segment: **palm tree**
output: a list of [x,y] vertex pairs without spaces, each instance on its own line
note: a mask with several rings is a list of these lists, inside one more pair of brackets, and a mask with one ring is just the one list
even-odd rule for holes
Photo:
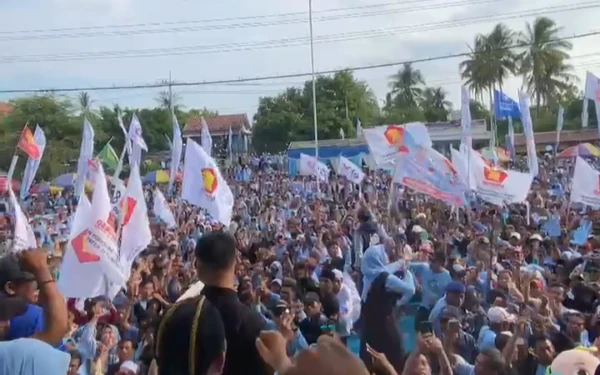
[[490,34],[486,38],[486,42],[489,52],[487,56],[487,61],[492,78],[492,85],[497,89],[501,90],[505,80],[517,72],[518,67],[516,54],[510,49],[514,44],[516,33],[501,23],[496,25]]
[[84,116],[88,116],[90,115],[92,111],[91,106],[93,101],[92,100],[88,92],[80,92],[78,96],[78,102],[79,108],[81,112]]
[[394,101],[400,105],[410,107],[416,107],[422,98],[423,89],[417,86],[426,84],[423,76],[419,70],[412,67],[411,63],[405,63],[401,69],[396,74],[392,75],[390,85],[392,89],[392,94],[395,94]]
[[488,63],[489,57],[489,47],[487,37],[481,34],[480,34],[475,37],[474,47],[471,49],[471,53],[466,60],[460,62],[459,67],[461,73],[461,77],[465,80],[465,84],[480,102],[482,101],[484,92],[490,89],[493,81],[493,73]]
[[541,104],[549,104],[557,100],[562,95],[563,91],[568,89],[576,79],[571,73],[573,67],[565,62],[570,58],[568,51],[572,50],[572,45],[569,41],[559,39],[559,33],[562,29],[552,20],[546,17],[539,17],[531,24],[527,23],[525,32],[519,34],[519,42],[526,46],[524,51],[519,56],[521,64],[520,72],[523,77],[523,84],[535,100],[538,117]]
[[443,121],[447,119],[448,115],[448,111],[451,107],[451,102],[446,99],[446,92],[441,87],[433,88],[429,87],[424,90],[423,94],[423,98],[420,104],[424,112],[425,118],[428,121]]

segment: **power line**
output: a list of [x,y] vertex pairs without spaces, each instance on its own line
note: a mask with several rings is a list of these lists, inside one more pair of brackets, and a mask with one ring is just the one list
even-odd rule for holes
[[[251,50],[301,46],[305,46],[311,39],[307,37],[285,39],[214,45],[161,48],[157,48],[138,50],[120,50],[93,52],[79,52],[67,54],[49,54],[17,56],[5,56],[0,59],[0,63],[23,63],[73,61],[118,59],[129,58],[194,55]],[[315,38],[315,43],[326,43],[341,42],[408,33],[422,32],[464,26],[486,22],[495,22],[554,13],[596,8],[600,7],[599,1],[567,5],[519,11],[499,16],[489,15],[468,18],[457,20],[397,27],[326,35]]]
[[[103,30],[117,28],[128,28],[147,27],[166,26],[188,24],[196,24],[215,23],[231,21],[239,21],[272,18],[282,18],[294,16],[304,16],[305,23],[309,12],[303,11],[285,13],[249,16],[221,18],[194,20],[184,20],[164,22],[143,23],[133,24],[108,25],[75,27],[25,30],[0,31],[0,35],[12,35],[21,33],[25,34],[57,32],[93,30]],[[319,14],[341,12],[363,9],[371,9],[376,8],[410,4],[416,3],[421,4],[425,1],[436,1],[434,0],[407,0],[405,1],[399,1],[341,8],[337,8],[313,11],[313,14]]]
[[[17,93],[37,93],[60,92],[93,91],[128,90],[168,87],[170,84],[175,87],[196,86],[230,84],[263,81],[304,77],[310,76],[311,73],[295,73],[280,75],[263,76],[235,79],[228,79],[207,81],[187,82],[163,82],[152,84],[147,84],[124,86],[119,85],[111,86],[102,86],[59,88],[33,89],[18,89],[0,90],[0,94]],[[361,66],[342,69],[334,69],[315,72],[319,75],[332,74],[347,71],[360,71],[390,67],[398,66],[408,63],[414,64],[419,63],[429,62],[476,55],[478,52],[464,52],[453,54],[393,62]],[[574,35],[555,39],[554,42],[579,39],[587,37],[600,35],[600,30],[586,33]],[[498,51],[528,47],[533,44],[528,43],[517,43],[507,47],[495,50]]]
[[[26,41],[29,40],[44,40],[70,38],[85,38],[107,36],[125,36],[155,34],[223,30],[263,27],[306,23],[306,18],[297,18],[295,19],[266,21],[262,22],[248,22],[233,24],[214,25],[186,26],[179,25],[174,27],[160,28],[151,28],[127,30],[113,30],[90,32],[76,32],[53,34],[23,35],[0,37],[0,42]],[[453,2],[446,2],[435,4],[422,4],[417,7],[406,7],[398,9],[386,9],[368,12],[358,12],[350,14],[345,14],[317,17],[313,21],[320,22],[357,18],[380,16],[385,16],[400,13],[409,13],[430,10],[491,3],[500,2],[506,0],[461,0]],[[194,21],[195,24],[201,21]]]

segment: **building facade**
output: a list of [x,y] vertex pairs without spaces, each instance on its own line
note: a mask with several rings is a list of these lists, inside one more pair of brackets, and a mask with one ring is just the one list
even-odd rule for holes
[[[247,153],[251,144],[251,136],[252,132],[251,127],[247,114],[236,114],[232,115],[223,115],[212,117],[206,117],[205,120],[213,141],[213,156],[217,158],[224,159],[228,158],[230,128],[231,130],[231,149],[234,157]],[[200,144],[202,124],[200,117],[192,117],[186,123],[183,130],[183,137],[192,139]]]

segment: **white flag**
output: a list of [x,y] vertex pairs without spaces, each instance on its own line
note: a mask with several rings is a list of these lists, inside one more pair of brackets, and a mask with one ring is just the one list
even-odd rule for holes
[[113,176],[114,178],[118,178],[123,168],[125,156],[127,154],[131,156],[132,152],[131,147],[131,142],[129,139],[128,133],[125,127],[120,112],[117,117],[119,126],[124,134],[124,144],[123,149],[121,153],[117,167]]
[[222,176],[215,161],[202,147],[189,138],[186,145],[186,150],[184,164],[184,173],[182,187],[182,198],[197,206],[203,208],[215,219],[229,227],[231,220],[234,201],[232,191]]
[[355,184],[360,184],[365,176],[364,172],[357,166],[345,157],[339,156],[339,162],[338,173],[346,178],[350,181]]
[[323,163],[315,158],[315,157],[304,154],[301,154],[299,164],[299,174],[307,176],[316,176],[318,180],[323,181],[328,181],[329,175],[329,168]]
[[461,129],[462,127],[461,136],[461,150],[466,147],[468,149],[472,149],[472,136],[470,106],[470,94],[467,87],[463,86],[461,88]]
[[146,204],[138,164],[130,165],[131,170],[127,188],[127,193],[121,205],[121,211],[122,233],[120,253],[121,263],[128,275],[134,260],[150,243],[152,239],[148,217]]
[[141,151],[143,150],[147,151],[148,149],[143,136],[141,124],[139,120],[135,114],[133,114],[128,133],[128,137],[131,143],[132,150],[130,154],[130,158],[129,160],[130,164],[136,163],[141,166]]
[[176,221],[174,216],[164,196],[160,190],[157,187],[154,192],[154,200],[153,211],[156,216],[166,223],[169,228],[176,227]]
[[45,149],[46,143],[46,138],[44,133],[41,127],[37,124],[34,134],[34,138],[40,149],[40,158],[36,159],[28,158],[25,170],[23,175],[20,192],[20,196],[22,200],[26,198],[35,178],[38,169]]
[[80,154],[78,160],[77,174],[75,182],[75,194],[79,197],[84,191],[84,185],[88,171],[88,161],[92,158],[94,149],[94,136],[95,136],[93,128],[90,122],[85,117],[82,140],[80,150]]
[[521,121],[523,126],[523,130],[526,142],[528,161],[528,165],[530,173],[533,177],[537,176],[539,172],[539,166],[535,144],[533,128],[530,112],[530,96],[523,92],[519,92],[519,103],[521,115]]
[[582,158],[578,156],[576,160],[572,183],[572,190],[570,196],[570,202],[580,203],[591,206],[594,210],[600,208],[600,174]]
[[12,252],[18,252],[24,250],[33,249],[37,248],[37,242],[33,231],[15,196],[10,181],[8,185],[9,199],[10,203],[13,208],[15,221],[14,224],[13,241]]
[[80,261],[86,259],[90,262],[99,261],[106,276],[110,282],[119,285],[124,285],[128,275],[123,272],[119,258],[119,252],[116,229],[116,223],[115,216],[112,211],[111,202],[108,192],[105,175],[101,162],[94,160],[89,160],[89,168],[95,182],[93,195],[91,205],[91,213],[86,218],[85,224],[80,232],[76,233],[76,237],[72,242],[75,252],[80,255]]
[[172,192],[172,189],[179,169],[181,158],[183,145],[181,131],[178,121],[175,115],[173,113],[173,136],[171,152],[170,179],[169,179],[168,192]]
[[212,156],[212,138],[206,122],[204,118],[205,117],[201,117],[201,144],[208,156]]

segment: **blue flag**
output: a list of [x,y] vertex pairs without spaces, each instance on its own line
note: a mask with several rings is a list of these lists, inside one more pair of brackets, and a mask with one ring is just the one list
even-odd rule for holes
[[494,110],[496,118],[520,118],[521,116],[519,107],[519,103],[515,101],[508,96],[501,92],[495,89],[494,94]]

